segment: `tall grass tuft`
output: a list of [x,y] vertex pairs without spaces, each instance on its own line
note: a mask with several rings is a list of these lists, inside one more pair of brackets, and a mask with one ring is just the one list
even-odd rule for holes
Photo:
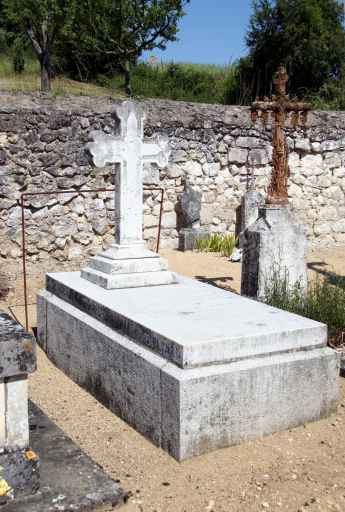
[[275,307],[327,324],[329,329],[329,336],[332,343],[336,345],[343,343],[345,332],[345,278],[334,275],[332,279],[326,278],[317,278],[309,283],[308,288],[306,292],[302,291],[302,286],[298,283],[293,287],[289,287],[288,280],[288,276],[282,277],[278,272],[273,272],[272,278],[266,283],[265,292],[265,302]]
[[237,239],[231,234],[224,234],[214,233],[209,237],[204,239],[200,239],[196,241],[196,250],[200,252],[209,252],[218,253],[224,256],[230,257],[236,245]]

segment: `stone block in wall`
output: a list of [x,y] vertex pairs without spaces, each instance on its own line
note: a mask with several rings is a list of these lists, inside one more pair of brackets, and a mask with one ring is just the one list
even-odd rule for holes
[[333,171],[333,175],[335,178],[339,178],[343,181],[345,178],[345,167],[341,167],[337,169],[334,169]]
[[212,220],[214,216],[214,212],[215,208],[213,204],[209,205],[203,204],[201,208],[200,216],[201,224],[207,226],[211,225],[212,224]]
[[218,163],[205,163],[203,166],[203,170],[205,175],[210,177],[214,177],[217,176],[220,170],[220,163],[216,162]]
[[325,235],[331,233],[332,229],[331,224],[327,222],[328,223],[324,222],[325,223],[316,223],[314,226],[314,232],[316,236]]
[[236,141],[236,146],[243,148],[247,148],[249,149],[262,147],[262,140],[256,137],[239,137]]
[[228,157],[229,163],[241,164],[245,164],[247,162],[248,156],[248,150],[246,149],[236,148],[232,148],[229,150]]
[[322,220],[337,220],[337,210],[335,207],[331,207],[328,206],[320,208],[319,213],[319,219]]
[[294,146],[296,151],[297,150],[308,152],[311,150],[311,145],[309,140],[307,139],[296,138]]
[[143,178],[144,185],[159,185],[160,181],[159,169],[157,166],[148,164],[144,165],[144,169]]
[[165,228],[176,228],[177,221],[176,212],[171,212],[167,213],[164,213],[162,217],[162,227]]
[[181,167],[179,165],[173,164],[171,165],[169,165],[166,171],[168,178],[173,179],[175,179],[180,177],[183,175],[183,171]]
[[337,202],[344,201],[345,197],[344,198],[344,193],[340,188],[339,186],[335,185],[332,186],[325,190],[325,197],[333,200]]
[[159,223],[158,217],[148,214],[150,215],[144,215],[144,226],[145,230],[147,228],[154,227],[158,226],[158,221]]
[[321,151],[331,151],[336,150],[340,148],[340,141],[336,140],[326,140],[321,143]]
[[345,233],[345,219],[341,219],[343,220],[336,221],[333,225],[333,231],[339,233]]
[[342,163],[342,161],[340,155],[339,155],[334,152],[329,152],[331,153],[326,153],[324,156],[324,163],[327,167],[332,169],[334,168],[341,167]]
[[266,150],[262,149],[254,149],[249,151],[249,164],[252,165],[267,165],[269,162],[269,158],[267,153]]
[[189,160],[183,164],[182,168],[185,174],[196,177],[204,175],[203,174],[202,165],[198,162],[193,160]]
[[172,151],[172,156],[171,158],[174,163],[183,163],[187,161],[188,159],[188,157],[186,151],[182,150]]

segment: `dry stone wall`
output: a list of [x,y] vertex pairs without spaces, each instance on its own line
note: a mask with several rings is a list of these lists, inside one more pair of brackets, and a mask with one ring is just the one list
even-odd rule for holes
[[[20,199],[22,193],[52,192],[48,195],[27,196],[25,202],[25,214],[28,254],[31,261],[58,260],[62,261],[93,254],[111,242],[114,222],[114,198],[111,192],[87,193],[80,190],[113,187],[113,170],[109,167],[99,170],[91,167],[84,150],[90,130],[101,129],[108,133],[116,133],[118,125],[114,111],[116,103],[108,98],[64,98],[52,99],[29,95],[13,95],[1,94],[0,102],[0,258],[15,261],[21,254],[21,212]],[[271,171],[271,132],[251,123],[248,108],[192,104],[177,102],[152,100],[143,102],[147,112],[146,137],[162,134],[169,136],[172,151],[169,166],[159,171],[155,166],[146,169],[146,186],[164,187],[165,193],[162,226],[162,247],[177,247],[180,224],[179,201],[186,179],[202,193],[201,225],[215,232],[235,232],[236,211],[246,187],[248,173],[255,173],[257,190],[265,191]],[[290,153],[290,191],[291,201],[301,222],[305,224],[310,242],[324,245],[345,244],[345,113],[316,113],[311,114],[307,130],[288,130]],[[153,245],[157,236],[160,207],[160,191],[147,191],[145,193],[144,231],[146,239]],[[73,190],[73,194],[56,194],[65,190]]]

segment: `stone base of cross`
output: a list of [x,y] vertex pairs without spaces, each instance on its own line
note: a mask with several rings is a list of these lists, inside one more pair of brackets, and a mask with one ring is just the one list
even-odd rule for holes
[[116,222],[115,243],[107,250],[95,256],[81,272],[82,277],[107,289],[140,287],[171,284],[175,282],[175,275],[168,270],[167,262],[157,254],[147,249],[142,237],[143,217],[143,163],[155,163],[161,167],[167,165],[169,154],[167,139],[159,138],[154,142],[144,143],[143,138],[143,129],[144,113],[134,102],[129,101],[124,103],[115,110],[120,121],[121,133],[118,137],[110,136],[98,131],[91,133],[92,142],[88,144],[87,149],[92,158],[93,164],[97,167],[103,167],[109,164],[119,164],[119,168],[115,175],[115,212]]

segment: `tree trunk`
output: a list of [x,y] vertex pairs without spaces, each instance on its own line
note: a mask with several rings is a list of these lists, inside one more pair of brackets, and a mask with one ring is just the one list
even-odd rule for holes
[[130,68],[130,64],[127,60],[123,67],[123,71],[125,79],[125,91],[127,95],[127,96],[131,97],[133,93],[132,90],[131,77]]
[[41,91],[44,92],[50,92],[51,90],[51,74],[50,57],[49,52],[44,52],[40,60],[41,74]]

